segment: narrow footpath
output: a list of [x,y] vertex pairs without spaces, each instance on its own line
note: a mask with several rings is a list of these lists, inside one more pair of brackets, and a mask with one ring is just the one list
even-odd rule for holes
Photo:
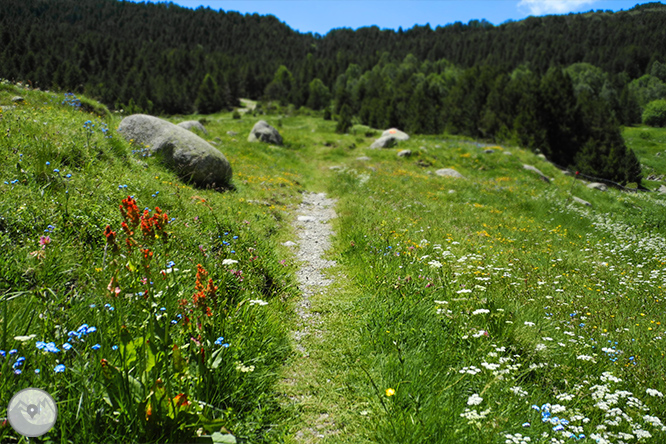
[[289,438],[286,442],[290,444],[366,444],[370,442],[363,430],[368,426],[360,423],[372,419],[367,416],[368,402],[360,396],[359,387],[368,384],[365,375],[359,375],[358,319],[355,302],[359,294],[344,274],[344,268],[333,260],[325,259],[332,247],[331,238],[334,233],[330,222],[337,217],[334,208],[337,201],[329,198],[323,193],[305,193],[294,215],[294,230],[298,237],[298,243],[288,242],[284,244],[296,248],[295,255],[301,266],[296,275],[301,295],[295,306],[296,319],[292,327],[292,345],[295,352],[283,368],[278,391],[288,418]]
[[331,247],[330,236],[334,234],[329,221],[336,217],[334,206],[337,201],[326,197],[325,193],[305,193],[296,213],[294,227],[298,237],[296,258],[301,262],[301,267],[296,274],[302,296],[296,306],[297,321],[292,338],[296,356],[285,372],[284,391],[291,402],[297,417],[293,418],[295,426],[293,437],[297,443],[314,443],[339,432],[335,424],[331,419],[326,407],[321,404],[319,395],[318,366],[317,356],[311,356],[311,347],[313,343],[320,343],[325,333],[321,313],[312,310],[312,297],[321,294],[334,282],[324,275],[322,270],[337,265],[335,261],[324,259],[324,254]]

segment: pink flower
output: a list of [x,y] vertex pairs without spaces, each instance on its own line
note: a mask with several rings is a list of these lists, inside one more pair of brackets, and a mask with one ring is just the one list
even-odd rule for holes
[[49,236],[41,236],[39,242],[39,244],[43,247],[41,248],[45,248],[46,245],[50,244],[51,240]]

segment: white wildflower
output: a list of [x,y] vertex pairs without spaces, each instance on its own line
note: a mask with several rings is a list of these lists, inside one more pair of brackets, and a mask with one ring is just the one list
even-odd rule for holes
[[474,394],[470,396],[467,401],[467,405],[473,406],[478,405],[483,401],[483,398],[481,397],[477,394]]
[[268,304],[268,302],[258,299],[256,300],[250,300],[247,302],[251,305],[257,305],[264,306]]
[[658,397],[662,397],[665,395],[659,391],[655,389],[651,389],[649,387],[646,391],[647,394],[654,397],[656,396]]
[[472,315],[485,314],[490,313],[490,310],[486,309],[478,309],[474,311],[473,310]]

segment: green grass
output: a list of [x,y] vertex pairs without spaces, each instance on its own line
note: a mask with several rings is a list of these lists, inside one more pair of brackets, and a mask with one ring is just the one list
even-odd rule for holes
[[[0,245],[0,289],[2,317],[0,395],[5,405],[17,390],[31,386],[45,388],[58,402],[59,420],[44,442],[183,442],[226,429],[241,442],[302,442],[294,433],[319,421],[334,422],[337,432],[321,442],[482,443],[524,442],[517,434],[537,442],[568,442],[570,432],[585,442],[633,442],[642,433],[646,442],[663,442],[666,436],[655,418],[666,420],[664,355],[666,219],[662,194],[592,190],[529,152],[504,145],[488,155],[473,141],[445,136],[415,136],[393,149],[369,150],[377,131],[357,125],[352,134],[336,135],[334,122],[307,115],[232,117],[230,113],[171,118],[175,121],[205,118],[208,136],[232,163],[236,191],[223,193],[192,188],[114,133],[121,116],[103,113],[91,114],[63,103],[64,96],[1,86],[0,105],[9,106],[14,95],[22,95],[27,101],[0,113]],[[312,358],[301,362],[291,349],[288,336],[296,324],[292,306],[299,293],[292,272],[299,266],[281,242],[293,238],[293,210],[303,191],[325,191],[338,199],[334,249],[336,283],[311,303],[322,316],[323,336],[306,339]],[[167,238],[124,233],[118,205],[131,194],[140,209],[160,207],[168,216]],[[626,128],[627,143],[655,174],[666,174],[665,160],[653,155],[665,145],[662,129]],[[260,117],[278,128],[286,141],[283,147],[247,143],[247,134]],[[453,167],[468,180],[438,177],[434,170]],[[116,232],[117,254],[103,236],[107,224]],[[553,180],[546,184],[522,165],[534,165]],[[150,261],[138,247],[127,250],[126,237],[154,253]],[[9,427],[0,428],[3,442],[20,439]],[[59,352],[38,350],[36,341],[54,342]],[[97,328],[93,333],[69,336],[83,324]],[[214,296],[202,271],[196,279],[199,263],[217,288]],[[304,403],[286,402],[286,398],[313,395]],[[397,158],[398,149],[412,149],[411,158]],[[573,202],[572,195],[593,203],[591,208]],[[64,375],[53,370],[63,363]]]

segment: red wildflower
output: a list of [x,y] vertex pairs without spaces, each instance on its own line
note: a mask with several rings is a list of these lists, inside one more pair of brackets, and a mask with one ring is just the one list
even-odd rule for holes
[[130,196],[126,197],[128,198],[122,200],[120,207],[121,214],[125,222],[128,222],[132,228],[136,227],[139,223],[140,215],[139,210],[134,199]]

